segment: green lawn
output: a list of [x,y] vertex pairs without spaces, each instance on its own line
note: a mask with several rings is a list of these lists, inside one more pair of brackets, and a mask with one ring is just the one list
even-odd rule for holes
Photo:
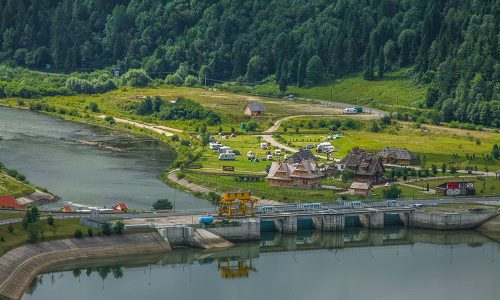
[[241,154],[235,156],[236,160],[232,161],[220,161],[218,158],[220,153],[216,150],[210,150],[208,146],[205,147],[202,156],[197,160],[202,166],[204,171],[216,172],[222,170],[222,166],[235,166],[235,173],[242,172],[248,172],[265,174],[266,166],[272,162],[268,161],[252,162],[248,160],[247,153],[252,150],[256,156],[260,159],[266,156],[266,152],[270,151],[274,157],[274,161],[284,160],[284,154],[280,156],[275,156],[274,153],[274,149],[265,151],[260,148],[260,140],[258,140],[256,135],[238,135],[237,137],[225,139],[219,139],[224,146],[229,146],[234,150],[239,150]]
[[10,213],[6,212],[0,212],[0,220],[12,219],[23,218],[25,214],[24,213],[14,212]]
[[332,190],[322,189],[318,190],[269,187],[267,181],[255,182],[237,182],[233,176],[218,176],[190,173],[186,173],[186,179],[192,182],[211,188],[219,192],[237,191],[251,191],[253,195],[258,197],[290,203],[295,202],[335,202],[340,197],[336,194],[334,194]]
[[1,172],[0,173],[0,196],[7,195],[12,195],[16,197],[20,197],[34,192],[34,188],[28,184],[19,181]]
[[430,188],[434,188],[436,186],[446,182],[455,181],[466,181],[470,180],[475,182],[476,195],[496,195],[500,194],[500,179],[496,179],[495,177],[489,177],[467,176],[461,176],[456,178],[447,178],[427,180],[423,180],[412,182],[410,183],[413,185],[424,187],[428,184]]
[[[87,233],[87,227],[80,225],[80,219],[66,219],[62,220],[55,220],[55,235],[53,232],[51,226],[48,225],[45,220],[42,220],[37,223],[40,228],[40,232],[42,237],[41,240],[58,239],[70,237],[73,237],[75,230],[79,227],[83,232],[85,236]],[[8,232],[8,225],[0,225],[0,234],[4,239],[3,243],[0,240],[0,256],[12,249],[28,242],[29,237],[27,231],[23,229],[22,223],[13,223],[14,230],[12,234]]]
[[[237,94],[199,88],[177,87],[161,87],[159,88],[123,88],[102,94],[86,95],[44,97],[39,99],[59,109],[64,109],[68,112],[75,110],[81,114],[85,114],[84,109],[88,102],[92,101],[97,102],[100,112],[92,114],[96,116],[102,114],[134,120],[141,122],[157,124],[184,130],[193,131],[202,123],[196,120],[185,121],[171,120],[160,120],[150,116],[138,116],[130,108],[142,101],[145,96],[160,96],[166,100],[171,101],[180,96],[191,99],[220,114],[223,120],[222,124],[208,127],[211,132],[217,132],[220,126],[224,131],[230,132],[232,126],[236,131],[240,131],[239,125],[250,120],[243,113],[243,109],[248,102],[259,102],[265,105],[266,111],[264,116],[253,118],[260,126],[259,131],[266,130],[271,122],[287,115],[308,114],[326,114],[340,111],[334,108],[327,108],[321,105],[304,102]],[[17,106],[19,98],[0,99],[0,103]],[[25,105],[35,100],[23,99]],[[75,119],[67,113],[63,117],[70,119]]]
[[[355,131],[346,131],[346,136],[331,142],[338,149],[332,156],[336,158],[343,158],[353,147],[357,146],[368,151],[377,152],[386,147],[393,147],[406,148],[425,159],[427,165],[436,164],[439,169],[442,163],[455,163],[458,169],[465,169],[466,165],[477,166],[479,170],[483,170],[487,167],[491,171],[500,169],[500,160],[486,160],[485,155],[490,154],[494,143],[500,142],[500,134],[492,132],[470,131],[427,125],[420,129],[414,128],[407,124],[400,124],[398,128],[392,126],[382,132],[376,133],[363,130]],[[327,134],[305,134],[286,133],[281,135],[286,144],[295,148],[310,144],[318,144]],[[466,154],[476,157],[467,161]],[[452,157],[453,153],[458,154],[458,158]],[[481,143],[477,144],[475,139],[480,139]]]

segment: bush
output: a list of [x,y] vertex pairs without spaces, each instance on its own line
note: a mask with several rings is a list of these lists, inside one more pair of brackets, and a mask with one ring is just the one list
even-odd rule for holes
[[109,236],[113,233],[112,232],[111,224],[107,222],[105,222],[102,226],[101,230],[104,235]]
[[14,232],[14,228],[12,224],[9,224],[8,227],[8,232],[11,234],[15,233]]
[[53,216],[48,216],[47,219],[47,224],[51,226],[53,226],[55,222],[55,220]]
[[125,228],[125,224],[121,221],[117,221],[113,227],[113,231],[117,234],[122,234]]
[[40,237],[40,231],[37,225],[32,224],[27,227],[29,238],[30,239],[28,239],[30,243],[36,243],[39,241]]
[[392,185],[388,188],[383,190],[383,192],[384,198],[389,199],[396,199],[401,198],[402,194],[401,192],[401,188],[397,185]]
[[152,80],[143,69],[131,69],[123,75],[121,79],[121,85],[123,86],[144,87],[148,85]]
[[183,80],[180,76],[175,73],[173,74],[168,74],[165,79],[165,84],[168,85],[172,85],[179,86],[183,84]]
[[89,102],[85,107],[85,110],[89,110],[93,112],[99,112],[99,107],[97,103],[93,101]]
[[176,142],[180,140],[179,136],[175,134],[171,136],[171,140],[174,142]]
[[88,228],[87,233],[87,234],[89,237],[93,237],[94,236],[94,232],[93,232],[92,228]]
[[110,124],[111,125],[115,124],[116,122],[114,118],[110,116],[106,116],[104,120]]
[[184,86],[192,87],[197,85],[199,84],[198,80],[195,76],[191,75],[189,75],[185,78],[184,82]]
[[79,228],[77,228],[74,233],[74,237],[77,238],[81,238],[83,237],[83,233],[81,229]]
[[152,205],[153,209],[157,210],[168,209],[172,209],[173,207],[172,203],[167,199],[159,199]]

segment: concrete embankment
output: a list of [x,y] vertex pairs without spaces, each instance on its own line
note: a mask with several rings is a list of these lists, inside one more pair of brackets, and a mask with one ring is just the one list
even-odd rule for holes
[[82,259],[87,259],[146,254],[166,253],[171,251],[170,245],[157,233],[139,233],[119,236],[57,240],[27,245],[14,249],[10,251],[0,258],[0,300],[20,299],[35,276],[52,266],[66,262],[76,261]]
[[56,196],[49,193],[38,190],[35,190],[32,194],[17,198],[15,201],[22,206],[39,205],[40,205],[57,201],[60,198]]
[[419,228],[439,230],[451,230],[470,229],[475,228],[496,217],[498,213],[426,213],[418,213],[416,212],[409,215],[409,226]]

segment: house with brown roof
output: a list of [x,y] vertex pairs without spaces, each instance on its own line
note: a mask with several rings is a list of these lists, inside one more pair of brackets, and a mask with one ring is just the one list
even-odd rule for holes
[[367,152],[356,147],[345,157],[337,164],[337,169],[341,171],[349,170],[354,172],[354,182],[370,182],[373,184],[385,181],[384,180],[384,174],[385,170],[382,162],[382,158],[378,155]]
[[247,116],[258,116],[262,115],[265,111],[265,108],[263,104],[261,103],[249,103],[245,106],[244,110],[244,114]]
[[296,163],[290,162],[274,162],[272,163],[267,177],[269,186],[278,187],[307,188],[321,188],[321,179],[323,175],[319,169],[315,161],[311,160],[305,160]]
[[351,191],[352,195],[363,197],[367,197],[371,196],[372,192],[372,186],[370,182],[353,182],[350,187],[349,190]]
[[407,149],[405,148],[387,148],[387,147],[377,154],[381,157],[384,164],[390,164],[409,165],[413,164],[416,162],[416,158],[414,154]]
[[302,150],[297,152],[292,155],[287,159],[285,161],[289,163],[300,163],[301,161],[308,160],[317,161],[317,157],[309,150]]

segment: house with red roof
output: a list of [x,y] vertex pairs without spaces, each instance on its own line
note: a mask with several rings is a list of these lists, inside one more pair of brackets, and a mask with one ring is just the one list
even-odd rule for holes
[[128,210],[128,208],[127,204],[123,202],[123,203],[118,204],[114,206],[113,205],[113,210],[118,211],[124,211]]

